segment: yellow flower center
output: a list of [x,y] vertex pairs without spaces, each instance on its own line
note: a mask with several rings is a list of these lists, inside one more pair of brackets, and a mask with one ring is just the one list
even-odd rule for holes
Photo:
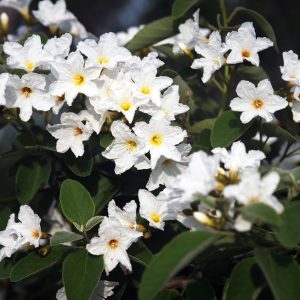
[[63,95],[61,96],[57,96],[56,99],[57,102],[63,102],[65,100],[65,96]]
[[137,143],[135,141],[131,140],[130,140],[126,142],[127,148],[132,151],[134,151],[137,147]]
[[255,109],[261,109],[264,105],[264,104],[263,100],[259,99],[255,99],[254,101],[253,99],[252,105],[253,105]]
[[83,75],[81,74],[76,74],[75,76],[74,74],[73,81],[74,85],[78,86],[82,86],[85,82],[85,79]]
[[32,92],[32,89],[28,87],[24,87],[23,86],[22,91],[23,96],[28,97],[29,97]]
[[30,71],[33,71],[34,67],[35,69],[35,64],[31,61],[27,61],[25,64],[27,69]]
[[247,203],[248,205],[255,204],[260,202],[260,198],[258,197],[254,197],[250,199],[249,199]]
[[103,56],[99,58],[98,62],[99,64],[103,64],[106,63],[106,64],[110,63],[110,60],[107,58]]
[[140,90],[141,92],[142,93],[146,95],[147,95],[151,94],[151,90],[149,86],[142,86]]
[[249,50],[247,49],[243,49],[242,52],[242,56],[245,58],[249,58],[251,54]]
[[83,130],[80,128],[78,127],[74,129],[73,132],[74,136],[78,136],[83,134]]
[[155,212],[154,211],[151,215],[151,220],[155,223],[159,223],[161,219],[159,215]]
[[150,142],[153,146],[160,146],[163,142],[163,137],[159,134],[155,134],[151,137]]
[[125,111],[131,110],[129,109],[132,107],[132,103],[127,100],[124,100],[124,101],[120,103],[120,108]]
[[40,234],[38,230],[36,229],[32,231],[32,236],[36,241],[40,236]]
[[109,248],[114,249],[118,248],[119,244],[119,241],[115,239],[113,239],[109,241],[108,244]]

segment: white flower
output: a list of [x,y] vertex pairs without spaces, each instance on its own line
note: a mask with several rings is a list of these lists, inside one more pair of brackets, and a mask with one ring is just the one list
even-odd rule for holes
[[[113,289],[119,284],[116,282],[112,282],[104,280],[100,280],[98,285],[96,287],[91,297],[91,300],[101,300],[106,299],[114,294]],[[63,286],[62,288],[57,291],[56,295],[56,299],[59,300],[67,300],[65,289]]]
[[61,61],[67,57],[70,51],[70,49],[72,42],[72,37],[68,32],[60,37],[59,38],[55,37],[48,40],[46,44],[44,46],[44,50],[52,57],[51,62],[52,63],[56,62],[57,61]]
[[20,108],[20,117],[24,122],[28,121],[31,117],[33,108],[43,111],[48,111],[53,107],[54,103],[49,94],[45,91],[46,83],[45,76],[34,73],[29,73],[24,75],[23,75],[21,79],[16,75],[10,76],[7,86],[6,98],[7,102],[10,107],[16,107]]
[[300,101],[296,100],[293,100],[290,104],[292,110],[293,120],[298,123],[300,122]]
[[256,150],[250,150],[247,154],[246,148],[243,142],[237,141],[232,144],[230,152],[224,148],[216,148],[212,150],[212,153],[220,157],[220,159],[224,164],[225,168],[233,172],[239,171],[239,172],[244,170],[248,168],[256,168],[260,166],[260,161],[264,159],[266,155],[262,151]]
[[17,232],[21,234],[22,238],[22,243],[23,245],[27,243],[34,246],[34,247],[38,247],[41,236],[41,229],[40,225],[41,221],[40,217],[36,214],[33,211],[28,205],[22,205],[20,208],[18,216],[20,223],[16,223],[15,226]]
[[156,77],[157,73],[157,68],[154,66],[147,65],[143,68],[132,72],[132,80],[136,83],[138,91],[138,96],[144,99],[151,100],[155,105],[160,106],[161,104],[161,91],[171,85],[173,80],[169,77],[163,76]]
[[202,42],[206,42],[207,40],[206,36],[209,34],[210,30],[205,28],[200,28],[199,25],[199,8],[193,15],[193,19],[189,19],[185,21],[185,23],[180,25],[178,29],[180,33],[179,34],[175,36],[175,42],[173,48],[173,52],[177,54],[178,53],[184,52],[188,50],[193,50],[197,44],[201,43]]
[[133,26],[128,28],[126,32],[118,32],[117,31],[116,36],[118,43],[119,46],[124,46],[140,31],[144,26],[145,25],[141,25],[139,26]]
[[115,173],[120,174],[131,168],[137,160],[139,156],[143,155],[146,151],[144,143],[133,133],[131,131],[127,125],[120,121],[114,121],[111,127],[111,133],[115,139],[111,144],[102,154],[105,158],[112,159],[115,161]]
[[283,52],[283,61],[284,65],[280,67],[280,70],[282,74],[282,79],[293,84],[299,84],[300,82],[300,62],[297,54],[296,54],[291,50],[287,52]]
[[117,206],[114,200],[109,201],[108,210],[108,214],[109,218],[105,218],[104,222],[101,227],[103,227],[107,224],[109,228],[114,227],[118,228],[122,227],[122,231],[123,229],[127,229],[134,232],[130,233],[133,235],[135,232],[136,238],[136,240],[143,235],[141,232],[136,231],[137,227],[136,218],[136,213],[137,205],[135,201],[136,200],[133,200],[128,203],[121,209]]
[[48,125],[47,129],[54,138],[58,139],[56,146],[57,152],[64,153],[70,149],[76,157],[84,155],[84,147],[83,142],[88,140],[91,135],[92,131],[88,127],[83,124],[81,117],[75,114],[70,112],[71,113],[63,113],[61,116],[61,124],[54,125],[52,126]]
[[145,105],[140,108],[140,112],[141,111],[150,115],[155,119],[158,119],[165,118],[170,121],[175,120],[175,116],[187,112],[190,108],[186,105],[179,103],[179,87],[176,85],[174,85],[170,87],[164,92],[161,103],[162,102],[160,106],[157,106],[151,103]]
[[122,70],[131,72],[131,71],[135,72],[136,70],[140,70],[146,67],[147,66],[151,66],[157,68],[162,67],[160,66],[164,65],[164,62],[158,58],[158,53],[156,52],[150,52],[149,54],[141,59],[140,57],[136,56],[132,56],[130,60],[126,61],[122,66]]
[[50,0],[43,0],[38,3],[38,10],[33,11],[33,15],[37,18],[39,22],[45,26],[49,27],[53,27],[55,28],[60,26],[63,22],[76,19],[76,17],[70,12],[66,9],[66,5],[65,0],[61,0],[55,1],[57,2],[53,4]]
[[7,73],[2,73],[0,76],[0,105],[6,106],[4,105],[6,105],[5,92],[8,80],[9,80],[10,75]]
[[167,202],[162,200],[158,200],[153,194],[146,190],[139,190],[138,194],[140,206],[140,210],[139,210],[141,217],[149,221],[149,225],[158,229],[162,230],[164,229],[165,221],[168,220],[173,220],[174,216],[168,212],[167,203]]
[[264,118],[268,122],[273,119],[272,113],[273,113],[286,107],[288,103],[285,99],[277,95],[275,95],[273,89],[269,80],[265,79],[258,83],[257,87],[251,82],[242,80],[238,85],[236,90],[238,97],[231,100],[230,107],[233,111],[237,111],[242,112],[240,118],[242,123],[247,123],[257,116]]
[[256,169],[249,169],[242,174],[241,180],[238,184],[225,187],[224,192],[224,196],[228,198],[233,198],[239,203],[246,206],[257,203],[263,203],[273,208],[278,213],[283,213],[284,208],[280,202],[273,195],[280,180],[278,173],[272,172],[262,177]]
[[[191,146],[187,144],[181,144],[177,146],[177,148],[181,155],[181,159],[178,161],[176,161],[162,157],[158,161],[156,166],[151,172],[146,188],[150,191],[157,189],[159,185],[172,186],[177,176],[183,173],[187,166],[189,159],[187,156],[191,150]],[[150,162],[149,167],[150,169]]]
[[235,218],[234,227],[235,229],[240,232],[245,232],[250,230],[252,226],[252,223],[246,219],[241,215],[238,215],[236,219]]
[[241,63],[245,60],[257,66],[259,65],[259,59],[258,52],[259,52],[273,46],[273,42],[267,38],[263,37],[264,38],[257,38],[256,35],[255,30],[252,22],[246,22],[241,25],[237,32],[229,32],[226,37],[226,44],[227,50],[231,50],[226,60],[227,64],[232,64]]
[[90,34],[87,31],[83,24],[81,23],[76,19],[72,19],[64,22],[60,25],[60,29],[64,32],[67,32],[71,34],[75,37],[75,41],[77,45],[78,41],[79,40],[80,40],[88,38]]
[[99,91],[96,84],[94,80],[98,79],[100,72],[99,68],[91,67],[84,67],[84,60],[82,56],[79,52],[74,52],[69,55],[67,60],[63,62],[57,62],[51,66],[52,73],[56,77],[57,81],[54,81],[50,86],[50,93],[55,96],[60,96],[64,95],[68,105],[72,105],[73,101],[79,93],[82,93],[89,97],[95,96]]
[[51,56],[47,52],[43,50],[43,46],[40,36],[36,35],[33,35],[27,39],[23,47],[21,44],[14,42],[5,42],[3,48],[4,52],[8,55],[7,62],[8,66],[13,68],[17,68],[22,69],[28,72],[32,72],[37,68],[41,67],[46,64],[51,60]]
[[126,251],[130,246],[136,239],[136,234],[134,231],[126,230],[122,230],[119,228],[109,228],[104,226],[102,230],[102,223],[99,229],[99,237],[92,238],[89,244],[87,244],[86,248],[88,252],[94,255],[103,255],[105,269],[107,276],[119,263],[131,272],[132,268],[128,255]]
[[29,7],[32,1],[33,0],[2,0],[0,3],[0,7],[10,7],[17,10],[18,11],[27,19],[29,18]]
[[104,123],[105,123],[108,113],[106,112],[101,113],[103,114],[99,114],[92,110],[93,109],[90,109],[86,110],[82,110],[79,114],[79,116],[81,120],[86,122],[85,126],[96,133],[99,134]]
[[146,122],[137,122],[133,129],[137,136],[142,139],[144,143],[146,148],[146,152],[150,151],[151,159],[151,168],[154,169],[157,163],[158,159],[162,156],[168,159],[179,161],[181,157],[180,153],[176,147],[180,143],[181,143],[186,136],[186,132],[179,127],[175,126],[171,126],[169,121],[162,119],[159,122],[152,117],[148,125]]
[[100,37],[98,44],[93,40],[86,40],[78,44],[78,50],[82,52],[83,54],[87,56],[87,66],[91,66],[100,68],[113,69],[119,62],[123,62],[131,58],[131,53],[125,48],[119,46],[115,34],[111,33],[106,33]]
[[216,180],[215,179],[219,165],[219,161],[218,157],[214,156],[208,156],[204,151],[200,151],[194,153],[189,156],[190,159],[188,167],[185,171],[176,178],[172,186],[166,188],[162,193],[164,197],[173,201],[174,205],[178,205],[175,203],[180,203],[184,204],[193,202],[197,198],[197,194],[206,195],[215,189]]
[[0,250],[0,261],[7,257],[11,257],[19,248],[21,243],[21,236],[19,232],[15,230],[15,215],[11,214],[6,227],[4,231],[0,231],[0,244],[2,247]]
[[195,47],[195,51],[202,56],[202,57],[193,61],[191,68],[196,69],[203,68],[203,73],[202,80],[205,84],[211,77],[213,73],[222,67],[225,62],[224,53],[226,49],[224,49],[219,32],[212,32],[209,38],[207,43],[201,43]]

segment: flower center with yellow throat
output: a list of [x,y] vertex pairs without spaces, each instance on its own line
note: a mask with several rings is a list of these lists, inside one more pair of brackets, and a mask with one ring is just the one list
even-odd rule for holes
[[102,65],[102,64],[106,64],[110,63],[110,60],[107,58],[103,56],[102,56],[98,59],[98,63]]
[[32,89],[28,87],[23,87],[21,91],[23,96],[28,97],[26,98],[30,97],[31,92],[32,94]]
[[35,67],[35,64],[31,61],[27,61],[25,64],[27,69],[30,71],[33,71]]
[[36,240],[39,238],[40,234],[38,230],[36,229],[32,231],[32,237]]
[[160,146],[163,142],[163,136],[161,136],[161,135],[157,133],[153,135],[150,139],[150,144],[154,146]]
[[115,239],[113,239],[109,241],[108,244],[109,248],[114,249],[118,248],[119,246],[119,241]]
[[154,211],[151,215],[151,220],[155,223],[159,223],[161,219],[161,217],[155,212]]
[[127,111],[130,110],[131,106],[132,108],[132,103],[126,99],[124,100],[120,103],[120,107],[123,111]]
[[85,82],[85,77],[81,74],[77,74],[73,76],[73,81],[74,85],[80,87],[78,86],[82,86]]
[[249,58],[251,55],[250,51],[247,49],[243,49],[242,52],[242,56],[245,58]]
[[264,105],[264,104],[263,100],[259,99],[254,99],[252,103],[253,107],[256,109],[261,109]]
[[151,93],[151,88],[148,86],[142,86],[140,90],[141,92],[142,93],[146,95],[152,94]]
[[128,150],[133,151],[135,151],[137,147],[137,143],[136,142],[132,140],[128,140],[127,142],[126,140],[126,145],[128,149]]
[[73,132],[74,136],[78,136],[83,134],[83,130],[81,128],[77,127],[78,128],[74,128]]

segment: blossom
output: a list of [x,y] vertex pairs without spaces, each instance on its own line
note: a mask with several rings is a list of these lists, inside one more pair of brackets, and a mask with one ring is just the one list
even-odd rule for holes
[[242,80],[238,85],[236,90],[238,97],[231,100],[230,107],[233,111],[237,111],[242,112],[240,118],[242,123],[247,123],[251,121],[254,117],[259,116],[264,119],[268,122],[273,119],[272,113],[273,113],[286,107],[288,103],[285,99],[277,95],[275,95],[273,89],[269,80],[265,79],[258,83],[257,87],[251,82]]
[[79,43],[77,48],[80,52],[87,56],[87,66],[91,66],[100,68],[113,69],[119,62],[123,62],[131,58],[131,53],[125,48],[119,46],[115,34],[111,33],[106,33],[100,37],[98,44],[93,40],[89,39]]
[[197,199],[197,195],[206,195],[215,189],[216,180],[215,178],[219,164],[219,158],[216,156],[208,156],[204,151],[193,152],[189,157],[190,158],[188,167],[177,177],[171,186],[166,188],[162,193],[164,197],[172,201],[174,205],[182,203],[183,204],[190,203]]
[[31,118],[32,114],[32,109],[34,108],[38,110],[45,111],[50,110],[54,103],[49,94],[45,91],[46,83],[45,77],[42,75],[34,73],[30,73],[23,75],[21,79],[16,75],[10,76],[7,86],[6,99],[9,107],[16,107],[20,108],[20,118],[25,122]]
[[118,32],[117,31],[116,36],[118,43],[119,46],[124,46],[140,31],[144,26],[145,25],[141,25],[139,26],[133,26],[128,28],[126,32]]
[[278,173],[272,172],[262,177],[256,169],[252,169],[244,172],[239,183],[235,185],[230,185],[224,188],[224,194],[225,197],[234,199],[240,204],[245,206],[257,203],[263,203],[269,206],[274,209],[278,213],[283,213],[284,208],[280,202],[273,195],[280,180]]
[[[187,156],[191,150],[191,146],[188,144],[181,144],[177,146],[177,148],[181,155],[180,161],[176,161],[162,157],[159,159],[156,166],[152,171],[146,186],[146,188],[150,191],[157,189],[159,185],[172,186],[177,176],[183,173],[187,166],[189,161],[189,159]],[[150,169],[150,162],[149,167]]]
[[77,45],[78,41],[79,40],[80,40],[88,38],[90,34],[88,32],[83,24],[76,19],[69,19],[71,20],[67,20],[64,22],[59,26],[62,31],[70,33],[74,38],[75,36],[75,42]]
[[89,97],[97,95],[98,89],[96,83],[93,81],[98,78],[100,74],[100,69],[93,67],[86,67],[84,64],[84,60],[82,56],[79,52],[72,52],[68,57],[66,61],[62,62],[57,62],[51,66],[51,70],[53,74],[57,80],[53,82],[50,86],[50,94],[57,96],[64,96],[68,105],[72,105],[73,101],[79,93],[82,93]]
[[132,78],[137,86],[138,92],[137,94],[139,98],[151,100],[155,105],[160,106],[161,104],[161,91],[171,85],[173,80],[170,78],[165,76],[161,76],[157,77],[157,68],[154,66],[147,65],[143,68],[132,72]]
[[136,239],[136,233],[132,231],[128,230],[121,230],[118,228],[107,228],[105,225],[103,228],[101,223],[99,230],[99,237],[92,238],[89,244],[87,244],[86,248],[88,252],[94,255],[103,255],[104,265],[107,276],[119,263],[128,270],[131,271],[132,267],[127,253],[126,251],[130,246]]
[[32,1],[33,0],[2,0],[0,3],[0,7],[10,7],[17,10],[18,11],[23,15],[25,19],[29,19],[29,7]]
[[76,157],[84,155],[84,147],[83,142],[88,140],[92,133],[89,127],[85,126],[85,125],[82,121],[81,117],[74,113],[68,112],[70,113],[63,113],[61,116],[61,124],[57,124],[52,126],[48,125],[47,129],[52,136],[58,140],[56,146],[57,152],[64,153],[70,149]]
[[296,54],[291,50],[287,52],[283,52],[283,61],[284,65],[279,67],[282,74],[282,79],[289,82],[293,84],[299,84],[300,82],[300,62],[297,54]]
[[56,28],[60,26],[63,22],[76,19],[76,18],[72,13],[67,10],[65,0],[61,0],[55,1],[57,2],[53,4],[50,0],[43,0],[38,3],[38,10],[33,11],[33,14],[38,21],[45,26],[50,27]]
[[164,93],[162,97],[161,105],[157,106],[151,103],[144,105],[139,110],[150,115],[155,119],[158,119],[165,118],[170,121],[175,120],[175,116],[187,112],[190,108],[186,105],[179,103],[179,86],[175,85],[169,87]]
[[197,44],[201,43],[202,42],[206,42],[207,40],[206,36],[209,34],[210,30],[205,28],[200,28],[199,25],[199,8],[193,15],[193,19],[189,19],[185,21],[185,23],[180,25],[178,29],[179,29],[179,34],[175,36],[175,39],[173,48],[173,52],[177,54],[178,53],[184,52],[185,53],[189,53],[189,50],[193,50]]
[[[116,282],[112,282],[104,280],[100,280],[93,293],[91,297],[91,300],[101,300],[106,299],[114,294],[114,288],[119,284]],[[59,289],[56,294],[56,299],[59,300],[67,300],[65,289],[64,287],[63,287]]]
[[14,42],[5,42],[3,48],[4,52],[8,55],[7,62],[8,66],[13,68],[17,68],[22,69],[28,72],[32,72],[37,68],[41,67],[46,64],[51,60],[51,56],[47,52],[43,50],[43,45],[40,36],[36,35],[33,35],[25,41],[24,46],[18,43]]
[[115,173],[120,174],[131,168],[137,160],[139,156],[143,155],[146,151],[145,146],[141,139],[137,137],[134,133],[132,133],[128,126],[120,121],[114,121],[111,127],[111,133],[115,139],[111,144],[102,154],[105,158],[112,159],[115,161]]
[[1,74],[0,75],[0,105],[6,106],[4,105],[6,105],[5,92],[8,80],[9,80],[10,75],[7,73],[3,73]]
[[259,52],[273,46],[273,42],[267,38],[263,37],[264,38],[256,37],[255,30],[253,26],[253,23],[249,22],[244,22],[237,31],[231,32],[227,34],[225,43],[228,50],[231,50],[226,60],[227,64],[232,64],[241,63],[245,60],[257,66],[259,65],[259,59],[258,52]]
[[224,54],[226,50],[223,45],[221,39],[219,32],[212,32],[210,35],[207,43],[201,43],[195,46],[195,51],[202,56],[202,57],[193,61],[191,68],[196,69],[203,68],[203,73],[202,80],[205,84],[211,77],[213,73],[222,67],[225,61]]
[[153,194],[146,190],[141,189],[140,191],[139,189],[138,195],[140,206],[140,210],[139,210],[141,217],[149,221],[149,225],[158,229],[162,230],[164,229],[165,221],[174,219],[174,216],[168,212],[167,203],[167,202],[162,200],[158,200]]
[[133,56],[122,65],[122,69],[126,72],[136,72],[136,70],[140,70],[148,66],[151,66],[157,68],[161,67],[165,63],[163,61],[158,58],[158,53],[156,52],[151,52],[146,56],[142,58],[141,58],[137,56]]
[[152,117],[149,123],[143,122],[137,122],[134,127],[133,130],[138,137],[144,142],[145,146],[146,152],[150,151],[151,159],[151,168],[154,169],[156,165],[159,158],[163,156],[168,159],[179,161],[181,157],[180,153],[176,147],[180,143],[181,143],[186,136],[186,132],[179,127],[175,126],[171,126],[169,121],[163,119],[158,122]]
[[212,150],[212,153],[219,156],[221,161],[224,163],[225,168],[233,172],[242,171],[248,168],[256,168],[260,166],[260,161],[264,159],[266,155],[262,151],[256,150],[251,150],[247,153],[244,143],[240,141],[237,141],[232,144],[230,152],[224,148],[216,148]]

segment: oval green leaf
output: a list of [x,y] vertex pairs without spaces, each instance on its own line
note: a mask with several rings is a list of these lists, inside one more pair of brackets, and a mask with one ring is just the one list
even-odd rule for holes
[[85,249],[81,249],[71,253],[68,256],[65,260],[63,266],[63,280],[66,292],[67,300],[88,300],[99,282],[101,274],[103,270],[103,261],[102,256],[93,256],[88,253]]
[[84,237],[82,235],[72,232],[57,232],[51,237],[50,241],[50,245],[53,246],[55,246],[60,244],[67,243],[79,240],[80,240]]
[[215,241],[219,237],[216,234],[208,232],[186,232],[177,236],[158,253],[149,264],[142,277],[139,292],[139,300],[153,300],[159,292],[173,275],[174,275],[190,262],[195,257],[202,251]]
[[247,130],[251,126],[252,122],[245,124],[241,123],[240,118],[240,113],[232,111],[224,111],[222,115],[217,118],[212,129],[211,139],[211,143],[213,148],[220,147],[224,147],[228,146],[233,142],[240,138]]
[[74,180],[66,179],[62,184],[60,192],[60,202],[62,210],[64,214],[68,220],[84,226],[94,215],[95,211],[94,203],[91,197],[89,192],[85,188],[85,187],[78,182]]
[[201,0],[176,0],[173,5],[172,8],[172,15],[174,18],[178,18],[182,16],[187,12],[194,6],[201,2]]

